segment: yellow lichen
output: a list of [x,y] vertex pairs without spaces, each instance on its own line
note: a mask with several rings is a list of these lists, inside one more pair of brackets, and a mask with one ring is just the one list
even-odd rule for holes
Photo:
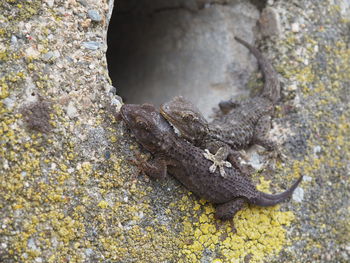
[[[180,253],[186,260],[178,262],[198,262],[201,258],[202,254],[205,249],[216,251],[224,256],[227,262],[242,262],[247,255],[251,256],[251,262],[262,262],[268,256],[272,254],[277,254],[283,247],[287,243],[285,226],[289,226],[295,217],[291,211],[283,212],[279,211],[279,206],[265,208],[253,207],[255,206],[247,207],[236,214],[233,221],[237,232],[233,231],[229,222],[222,222],[218,229],[218,222],[214,218],[214,210],[213,206],[202,201],[194,201],[194,204],[190,204],[190,199],[185,195],[179,205],[180,209],[184,206],[191,205],[196,208],[192,214],[183,217],[183,231],[181,235],[184,240],[191,240],[190,244],[184,244]],[[269,181],[265,181],[261,176],[261,185],[258,187],[263,190],[268,190]],[[197,222],[191,224],[193,217],[197,218]]]
[[104,201],[102,201],[97,205],[101,208],[107,208],[109,206],[108,202],[107,202],[103,200]]

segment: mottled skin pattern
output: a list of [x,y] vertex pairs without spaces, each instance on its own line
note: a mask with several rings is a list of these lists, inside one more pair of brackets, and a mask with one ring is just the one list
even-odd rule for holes
[[265,137],[270,128],[270,117],[274,109],[274,104],[280,99],[280,86],[277,75],[271,64],[267,60],[257,49],[246,42],[236,37],[235,39],[246,47],[254,54],[263,73],[265,82],[264,87],[260,95],[240,101],[226,101],[219,104],[220,108],[224,114],[222,117],[215,119],[210,123],[205,119],[197,108],[190,102],[182,97],[176,97],[167,103],[161,105],[161,114],[169,121],[180,131],[181,135],[195,145],[203,149],[209,149],[210,152],[215,153],[221,148],[225,149],[220,157],[225,159],[229,156],[229,160],[235,166],[239,168],[237,161],[238,154],[234,151],[243,149],[252,144],[258,144],[270,150],[274,148],[274,144]]
[[146,104],[141,105],[129,104],[124,104],[121,109],[121,115],[126,124],[142,146],[153,154],[153,160],[149,162],[140,160],[140,165],[143,171],[151,177],[160,179],[166,176],[167,171],[182,183],[186,187],[198,196],[216,204],[216,218],[224,220],[231,219],[237,211],[241,209],[245,202],[261,206],[272,206],[285,200],[289,197],[300,182],[302,178],[298,179],[291,188],[280,194],[273,195],[264,193],[257,190],[249,178],[241,175],[240,171],[235,168],[224,168],[226,173],[226,177],[221,177],[219,170],[211,174],[208,170],[212,163],[203,156],[204,151],[176,135],[172,127],[152,105]]

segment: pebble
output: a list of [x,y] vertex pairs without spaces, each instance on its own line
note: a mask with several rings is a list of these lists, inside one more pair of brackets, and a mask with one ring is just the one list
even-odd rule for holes
[[17,44],[17,37],[14,35],[12,35],[11,38],[11,44],[13,45]]
[[297,89],[297,85],[294,83],[292,84],[290,86],[289,85],[287,89],[289,90],[287,91],[296,91]]
[[82,23],[81,21],[81,26],[84,28],[88,28],[91,24],[91,19],[88,19],[84,20]]
[[89,257],[94,253],[94,250],[90,248],[86,248],[88,249],[85,249],[85,254],[88,258]]
[[109,92],[114,95],[114,93],[115,95],[117,91],[116,87],[112,86],[110,86]]
[[25,56],[28,58],[37,59],[39,57],[40,53],[39,51],[34,48],[34,47],[31,46],[25,50]]
[[15,105],[15,101],[12,99],[8,97],[8,98],[3,99],[3,103],[8,109],[12,109]]
[[56,163],[51,163],[51,170],[55,170],[57,166]]
[[54,4],[54,0],[46,0],[47,5],[51,8],[52,8]]
[[111,155],[110,151],[107,150],[105,153],[105,159],[108,160],[110,159]]
[[296,33],[300,31],[300,27],[298,23],[293,23],[291,26],[291,28],[292,32]]
[[88,10],[88,15],[91,20],[95,22],[101,22],[102,20],[102,18],[98,11],[93,9],[89,9],[91,10]]
[[78,116],[78,112],[76,108],[73,103],[74,102],[69,102],[69,103],[66,109],[67,114],[69,118],[73,118]]
[[281,33],[281,24],[280,17],[276,10],[274,8],[270,7],[266,7],[262,12],[260,17],[259,20],[260,28],[261,26],[261,31],[264,36],[272,36],[274,35],[279,36]]
[[7,159],[3,160],[3,168],[4,170],[8,170],[9,169],[9,165],[7,160],[5,160]]
[[76,2],[78,2],[85,7],[89,5],[88,4],[87,1],[83,0],[79,0]]
[[45,62],[52,61],[59,57],[60,55],[58,51],[51,51],[47,52],[48,53],[42,55],[42,58]]
[[101,44],[102,43],[94,41],[91,41],[87,42],[83,42],[83,46],[88,49],[92,50],[96,50],[100,48]]
[[121,105],[121,102],[116,98],[112,98],[111,104],[113,105],[117,105],[117,106]]
[[144,215],[143,211],[139,211],[137,214],[137,215],[141,220],[144,216]]
[[54,53],[51,51],[47,52],[46,54],[42,55],[42,59],[47,62],[51,60],[52,57],[53,59]]
[[312,177],[304,175],[306,176],[303,177],[303,181],[307,182],[311,182],[312,181]]
[[261,159],[261,156],[255,152],[251,154],[250,158],[248,163],[255,169],[258,170],[262,169],[263,165],[263,163]]
[[33,238],[31,238],[27,241],[27,245],[30,250],[37,250],[38,249]]
[[303,201],[304,197],[304,191],[301,187],[297,187],[294,191],[292,198],[294,201],[299,202],[299,203]]
[[321,152],[321,146],[318,145],[314,147],[313,150],[314,155],[317,156],[317,154]]
[[121,108],[122,104],[122,101],[121,101],[116,98],[112,98],[111,101],[111,105],[115,106],[116,113],[117,112],[119,112]]

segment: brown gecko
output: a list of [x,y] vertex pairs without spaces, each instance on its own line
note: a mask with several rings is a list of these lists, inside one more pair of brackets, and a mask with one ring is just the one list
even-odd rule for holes
[[[258,144],[270,150],[274,148],[274,143],[268,140],[266,135],[270,128],[270,117],[273,112],[275,103],[280,99],[280,86],[277,74],[269,62],[257,49],[238,37],[234,38],[245,46],[254,54],[263,73],[265,81],[263,90],[259,96],[239,101],[231,101],[221,102],[219,105],[222,111],[226,114],[210,123],[204,117],[195,105],[181,96],[173,98],[172,100],[162,105],[160,111],[162,115],[180,131],[181,135],[196,146],[210,151],[204,156],[214,162],[211,171],[215,171],[217,165],[223,171],[221,167],[229,165],[225,161],[227,158],[236,168],[245,169],[237,162],[239,154],[237,151],[243,149],[252,144]],[[223,172],[222,176],[226,176]],[[215,155],[209,153],[216,153]]]
[[153,105],[145,104],[141,105],[131,104],[126,104],[121,107],[121,115],[124,121],[129,128],[136,139],[144,148],[151,152],[154,157],[152,161],[140,161],[140,165],[145,173],[151,177],[161,179],[165,177],[168,172],[172,175],[191,191],[198,196],[207,200],[216,205],[216,218],[224,220],[229,220],[242,208],[245,203],[248,203],[260,206],[272,206],[284,201],[289,198],[302,179],[301,177],[287,190],[279,194],[268,194],[257,190],[250,178],[241,174],[240,170],[233,167],[230,168],[224,167],[227,176],[221,177],[219,170],[213,173],[209,172],[209,168],[213,163],[204,157],[204,150],[193,145],[184,139],[177,136],[173,129],[163,116],[159,113]]

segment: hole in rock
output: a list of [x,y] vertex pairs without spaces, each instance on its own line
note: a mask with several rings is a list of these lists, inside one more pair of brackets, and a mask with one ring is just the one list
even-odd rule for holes
[[257,7],[249,1],[237,0],[216,1],[194,0],[153,1],[143,0],[121,0],[115,2],[114,9],[108,31],[108,46],[107,57],[109,72],[113,84],[117,89],[117,94],[121,96],[126,103],[142,103],[147,102],[159,105],[177,95],[184,96],[196,104],[205,116],[209,116],[219,101],[230,98],[232,95],[246,93],[245,85],[251,73],[256,67],[256,62],[246,49],[235,42],[234,36],[238,35],[250,42],[254,42],[253,32],[259,15]]

